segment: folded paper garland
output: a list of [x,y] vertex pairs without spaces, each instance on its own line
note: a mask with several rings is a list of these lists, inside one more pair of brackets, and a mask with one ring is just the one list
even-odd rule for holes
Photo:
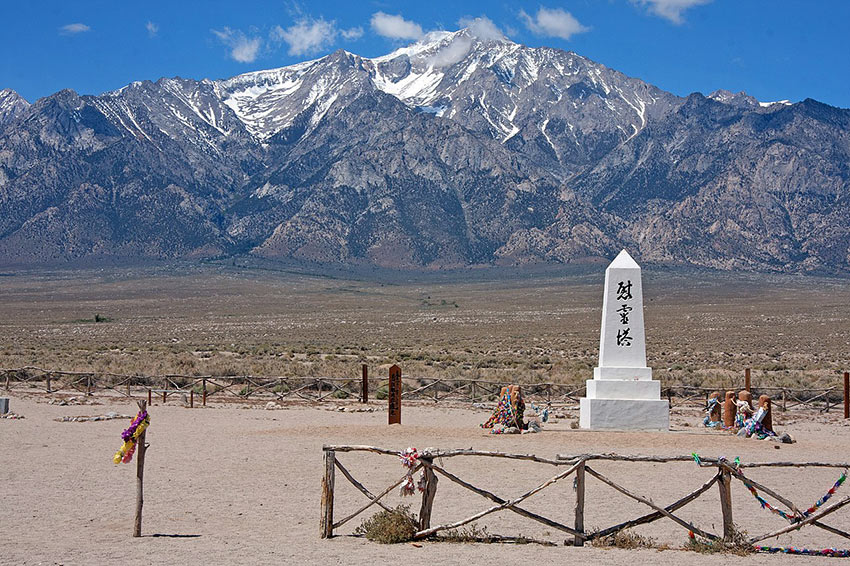
[[798,555],[826,556],[829,557],[850,557],[850,550],[846,550],[830,548],[819,550],[813,550],[805,548],[791,547],[773,547],[754,545],[753,549],[759,552],[774,553],[780,553]]
[[[797,555],[825,556],[830,557],[850,557],[850,550],[831,548],[817,550],[795,547],[773,547],[757,545],[752,545],[753,550],[757,552],[774,553],[780,553]],[[688,535],[691,540],[696,540],[695,535],[693,531],[689,531]],[[706,545],[713,546],[713,541],[705,541]]]
[[130,426],[122,432],[121,437],[124,442],[120,449],[114,454],[113,461],[115,464],[124,463],[129,463],[134,455],[138,440],[150,423],[150,418],[146,410],[139,412],[131,422]]
[[[805,511],[798,513],[790,513],[772,506],[768,501],[761,496],[755,488],[745,476],[741,475],[740,478],[747,488],[762,507],[782,517],[791,523],[797,523],[807,518],[831,498],[847,479],[847,470],[845,469],[830,489],[810,507]],[[692,456],[697,464],[701,466],[701,461],[697,453],[693,452]],[[733,467],[737,470],[740,466],[740,458],[736,457],[733,463]],[[721,461],[725,461],[725,458],[720,458]]]

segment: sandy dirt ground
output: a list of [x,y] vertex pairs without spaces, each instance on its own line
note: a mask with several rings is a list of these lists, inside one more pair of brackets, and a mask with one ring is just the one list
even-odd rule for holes
[[[26,417],[21,420],[0,419],[0,564],[383,564],[388,563],[479,564],[587,563],[610,564],[714,564],[742,558],[704,555],[678,550],[633,550],[565,547],[563,534],[507,511],[480,519],[478,526],[496,534],[533,536],[557,542],[559,546],[426,542],[422,544],[382,545],[350,535],[362,519],[351,520],[330,541],[318,538],[323,444],[367,444],[396,449],[407,447],[470,448],[543,455],[613,452],[624,454],[739,456],[745,461],[850,461],[847,425],[834,414],[805,417],[799,412],[777,418],[798,442],[789,446],[742,439],[697,427],[700,413],[674,414],[671,433],[590,432],[570,429],[576,411],[535,435],[493,436],[478,427],[488,413],[468,406],[404,405],[402,425],[387,426],[383,402],[373,404],[377,412],[338,412],[329,405],[316,407],[296,406],[275,410],[224,405],[187,409],[175,402],[153,404],[147,456],[143,538],[131,538],[135,491],[135,465],[114,465],[111,460],[126,421],[56,422],[57,418],[73,415],[131,414],[136,410],[126,400],[95,398],[95,404],[61,406],[48,404],[48,398],[11,391],[11,410]],[[693,463],[635,464],[600,462],[593,466],[622,485],[665,505],[698,487],[714,473]],[[552,465],[468,457],[447,459],[442,464],[463,478],[507,498],[518,495],[557,473]],[[751,475],[806,508],[833,484],[838,470],[754,470]],[[588,477],[586,526],[605,527],[645,513],[648,509]],[[404,473],[397,457],[348,453],[339,455],[340,461],[373,492],[379,492]],[[439,481],[432,525],[457,520],[490,506],[490,502],[443,479]],[[733,484],[734,521],[752,535],[782,528],[784,520],[763,510],[741,484]],[[527,508],[570,525],[575,499],[571,479],[553,485],[527,501]],[[722,531],[718,490],[714,488],[677,514],[713,532]],[[850,541],[809,526],[772,543],[847,548]],[[677,548],[686,541],[686,532],[669,520],[638,527],[635,531]],[[337,472],[336,520],[358,508],[366,499]],[[828,558],[758,555],[742,559],[751,564],[824,562]],[[840,529],[850,530],[850,506],[824,520]],[[420,496],[404,499],[394,492],[389,504],[409,503],[418,512]],[[833,501],[849,493],[846,485]]]

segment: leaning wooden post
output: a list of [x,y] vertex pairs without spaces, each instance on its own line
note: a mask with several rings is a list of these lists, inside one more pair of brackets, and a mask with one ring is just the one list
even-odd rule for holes
[[[584,534],[584,518],[585,496],[585,461],[582,461],[576,469],[575,484],[576,495],[575,516],[574,527],[577,532]],[[574,546],[584,546],[584,539],[580,536],[576,535],[573,542]]]
[[362,364],[362,372],[361,395],[361,403],[368,403],[368,368],[367,364]]
[[[142,516],[142,512],[144,500],[143,495],[144,471],[145,455],[147,447],[145,443],[146,437],[146,429],[139,437],[137,441],[137,482],[136,505],[133,537],[141,537]],[[139,407],[140,412],[145,412],[148,404],[143,400],[137,402]]]
[[421,460],[428,465],[423,466],[425,482],[419,516],[419,530],[430,529],[430,524],[433,504],[437,487],[437,477],[432,468],[433,458],[427,457],[422,457]]
[[324,451],[324,467],[325,469],[321,487],[321,517],[320,532],[321,538],[331,538],[333,535],[333,514],[334,492],[335,460],[335,451],[326,449]]
[[844,372],[844,395],[843,399],[844,411],[844,418],[846,419],[850,418],[850,372]]
[[744,389],[749,392],[751,392],[751,369],[746,367],[745,372],[745,387]]
[[5,388],[8,392],[10,389],[10,373],[8,372],[6,372],[5,383]]
[[392,365],[389,369],[388,400],[388,424],[401,424],[401,368],[397,365]]
[[718,484],[720,491],[720,496],[723,526],[723,539],[729,541],[734,539],[735,531],[732,514],[731,491],[731,475],[728,469],[721,465],[718,477]]

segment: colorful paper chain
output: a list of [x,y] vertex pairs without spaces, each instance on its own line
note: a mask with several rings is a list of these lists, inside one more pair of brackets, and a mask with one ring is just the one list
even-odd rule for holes
[[785,510],[775,508],[761,496],[748,480],[743,476],[740,477],[747,488],[760,504],[762,508],[766,509],[782,517],[792,523],[797,523],[807,518],[819,508],[834,495],[838,488],[845,482],[847,475],[847,471],[845,470],[831,488],[819,499],[810,507],[799,515],[795,513],[791,514],[784,511]]
[[[517,411],[515,412],[512,406],[512,401],[510,389],[504,395],[500,400],[494,413],[484,424],[479,425],[483,428],[492,428],[497,424],[501,424],[507,426],[519,426],[519,421],[517,413],[524,411],[524,404],[521,399],[517,403]],[[491,433],[496,433],[495,430]]]
[[[800,522],[812,514],[834,495],[837,490],[845,481],[847,477],[847,470],[845,469],[831,488],[808,509],[799,514],[795,513],[789,513],[773,506],[759,494],[755,488],[746,477],[741,474],[740,478],[744,484],[759,503],[763,509],[766,509],[778,515],[792,523]],[[740,458],[736,457],[733,463],[733,467],[738,470],[740,466]],[[701,461],[698,454],[694,452],[692,456],[697,464],[701,466]],[[719,461],[724,461],[724,458],[720,458]]]
[[121,437],[124,442],[120,449],[114,454],[113,461],[115,464],[124,463],[129,463],[132,459],[139,438],[150,424],[150,418],[146,410],[140,411],[132,421],[130,427],[123,431]]
[[830,548],[820,550],[816,550],[794,547],[773,547],[754,545],[753,549],[759,552],[774,553],[779,553],[799,555],[826,556],[829,557],[850,557],[850,550],[845,550]]

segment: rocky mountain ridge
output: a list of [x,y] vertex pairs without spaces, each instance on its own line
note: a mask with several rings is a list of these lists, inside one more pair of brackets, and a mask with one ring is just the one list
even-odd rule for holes
[[8,89],[0,92],[0,263],[26,265],[92,259],[207,257],[248,254],[271,258],[418,268],[494,263],[567,262],[610,256],[626,246],[642,261],[731,269],[803,272],[850,270],[850,227],[841,221],[850,197],[850,112],[811,101],[762,103],[745,94],[723,91],[681,98],[570,52],[525,46],[471,29],[435,33],[412,45],[371,60],[340,50],[316,60],[216,81],[173,78],[138,82],[96,97],[65,90],[30,104]]

